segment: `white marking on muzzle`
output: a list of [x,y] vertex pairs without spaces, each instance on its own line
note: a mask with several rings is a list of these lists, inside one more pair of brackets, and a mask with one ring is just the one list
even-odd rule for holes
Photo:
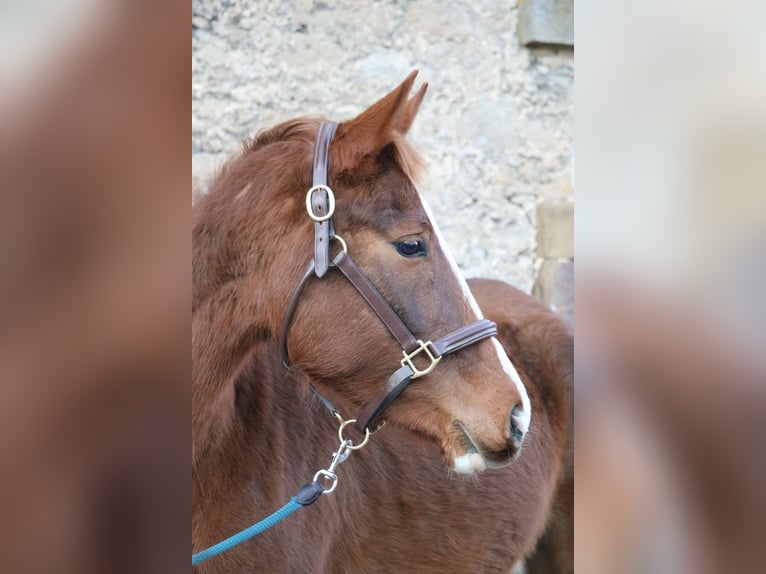
[[453,469],[456,473],[465,474],[471,474],[484,471],[487,467],[486,462],[480,454],[476,453],[468,453],[454,459],[453,464]]
[[[492,336],[491,340],[496,350],[499,362],[502,368],[513,382],[521,399],[523,412],[520,416],[514,417],[518,427],[524,434],[528,431],[531,420],[531,407],[528,395],[519,375],[502,346],[496,338]],[[452,271],[460,286],[465,298],[475,315],[477,320],[484,318],[480,308],[454,258],[436,223],[429,205],[423,196],[419,194],[420,199],[427,216],[431,223],[435,235],[450,266]]]

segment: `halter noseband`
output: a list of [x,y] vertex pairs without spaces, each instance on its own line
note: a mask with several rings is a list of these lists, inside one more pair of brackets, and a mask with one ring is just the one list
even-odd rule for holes
[[[377,289],[357,266],[347,253],[345,242],[334,231],[332,218],[335,208],[334,195],[328,183],[329,147],[338,124],[331,122],[322,122],[318,132],[314,156],[313,183],[306,196],[307,211],[314,222],[314,256],[297,286],[285,314],[280,334],[282,358],[287,368],[290,364],[287,346],[287,336],[302,290],[313,275],[322,278],[330,267],[336,267],[350,282],[377,315],[403,349],[401,365],[378,390],[357,416],[353,427],[362,436],[368,435],[370,425],[404,390],[415,379],[431,372],[444,355],[455,352],[479,341],[498,334],[495,322],[483,319],[467,324],[436,340],[424,342],[414,336]],[[329,261],[329,246],[333,239],[338,240],[342,249],[333,260]],[[428,359],[429,365],[422,369],[415,365],[414,360],[419,354]]]

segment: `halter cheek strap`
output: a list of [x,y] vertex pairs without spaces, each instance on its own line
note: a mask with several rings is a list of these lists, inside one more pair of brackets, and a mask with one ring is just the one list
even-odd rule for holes
[[366,276],[360,270],[355,263],[345,252],[340,252],[332,262],[351,283],[385,325],[406,353],[412,353],[418,346],[417,340],[412,334],[392,308]]
[[[289,302],[280,332],[282,360],[287,368],[290,364],[287,346],[287,339],[291,323],[304,287],[312,276],[323,277],[331,267],[337,268],[355,288],[387,328],[403,350],[401,365],[378,390],[356,418],[353,428],[361,437],[370,432],[370,426],[405,389],[412,381],[431,372],[444,355],[455,352],[484,339],[498,334],[496,324],[486,319],[482,319],[461,327],[435,341],[424,342],[414,336],[378,290],[348,255],[340,237],[335,235],[332,222],[335,205],[334,194],[327,184],[330,143],[338,124],[326,122],[321,124],[318,132],[314,158],[314,180],[306,199],[308,214],[314,222],[314,258],[310,261]],[[334,238],[342,242],[343,249],[330,263],[329,258],[329,243]]]

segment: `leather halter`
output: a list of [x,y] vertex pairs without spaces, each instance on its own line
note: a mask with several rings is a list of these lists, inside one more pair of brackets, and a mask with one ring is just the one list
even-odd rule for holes
[[[314,157],[313,184],[307,194],[306,202],[310,217],[314,220],[314,256],[297,286],[286,311],[280,334],[283,363],[289,368],[290,363],[287,346],[287,338],[292,320],[305,285],[312,276],[323,277],[331,267],[335,267],[347,278],[384,324],[403,350],[401,365],[378,390],[357,416],[353,429],[364,437],[370,426],[413,380],[431,372],[444,355],[455,352],[479,341],[498,334],[495,322],[483,319],[467,324],[436,340],[424,342],[413,335],[377,289],[357,266],[347,253],[345,243],[335,234],[332,221],[335,205],[334,195],[328,184],[329,147],[337,127],[337,123],[323,122],[318,131]],[[336,238],[344,247],[333,260],[329,262],[329,244]],[[421,370],[413,360],[419,355],[429,360],[429,365]]]

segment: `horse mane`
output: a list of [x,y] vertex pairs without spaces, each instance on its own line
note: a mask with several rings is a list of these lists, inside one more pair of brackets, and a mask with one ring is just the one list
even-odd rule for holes
[[[279,124],[271,128],[260,130],[253,138],[244,140],[242,145],[243,155],[259,151],[273,143],[295,141],[309,144],[313,146],[318,128],[323,119],[315,116],[302,116]],[[425,169],[425,162],[412,145],[407,140],[404,134],[395,131],[391,135],[391,142],[384,149],[389,148],[392,156],[396,164],[406,176],[416,183],[420,182]]]
[[319,124],[322,120],[315,116],[304,116],[283,122],[273,127],[259,130],[253,138],[244,140],[242,144],[243,154],[245,154],[257,151],[273,143],[291,141],[299,141],[313,144]]

